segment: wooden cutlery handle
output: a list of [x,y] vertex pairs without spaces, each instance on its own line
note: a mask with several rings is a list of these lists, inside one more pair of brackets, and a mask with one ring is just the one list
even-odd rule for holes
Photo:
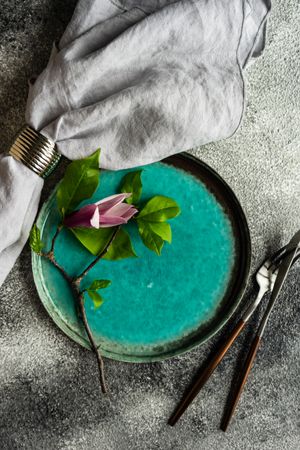
[[218,350],[208,362],[206,366],[186,393],[170,418],[168,424],[172,426],[176,424],[176,423],[197,395],[201,389],[210,377],[216,368],[223,358],[226,353],[233,343],[244,327],[245,323],[243,320],[240,320],[232,331],[228,338],[226,339]]
[[230,404],[227,411],[221,424],[221,429],[225,432],[227,429],[231,419],[233,415],[242,393],[244,387],[253,364],[256,355],[258,350],[261,339],[259,335],[257,335],[253,341],[248,354],[244,365],[242,369],[241,376],[239,380],[233,395],[231,399]]

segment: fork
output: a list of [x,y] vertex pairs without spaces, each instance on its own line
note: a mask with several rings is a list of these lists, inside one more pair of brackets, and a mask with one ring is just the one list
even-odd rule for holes
[[[276,280],[278,268],[283,259],[293,250],[286,245],[265,261],[256,273],[256,280],[259,287],[259,291],[255,300],[246,310],[228,337],[208,362],[205,368],[199,376],[178,405],[174,412],[169,419],[168,424],[174,426],[205,384],[224,357],[227,352],[241,332],[260,303],[267,292],[272,290]],[[236,401],[222,423],[222,428],[225,432],[236,405],[240,396],[243,385],[238,393],[237,391]],[[251,351],[252,350],[250,357],[251,361],[247,361],[249,368],[245,378],[246,379],[257,351],[259,343],[255,338]],[[298,250],[294,262],[300,257],[300,250]]]
[[272,293],[271,297],[250,347],[247,357],[241,369],[240,378],[234,389],[230,404],[223,418],[221,425],[221,430],[226,431],[240,398],[243,389],[246,382],[255,358],[259,346],[272,310],[285,279],[292,264],[299,258],[299,254],[298,254],[300,231],[291,239],[294,240],[298,240],[297,247],[292,251],[293,255],[288,252],[283,264],[272,264],[269,270],[271,271],[270,278],[270,290]]

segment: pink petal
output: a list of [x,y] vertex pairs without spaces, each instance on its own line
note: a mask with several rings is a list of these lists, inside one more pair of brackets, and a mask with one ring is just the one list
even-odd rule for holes
[[138,211],[136,208],[131,208],[129,211],[121,216],[126,220],[127,223]]
[[90,204],[83,207],[79,210],[67,216],[64,221],[64,225],[71,228],[76,227],[91,227],[91,220],[97,208],[94,204]]
[[127,213],[131,208],[132,210],[132,205],[129,205],[125,203],[121,203],[119,204],[114,206],[103,213],[106,216],[122,216]]
[[101,228],[100,227],[100,215],[98,207],[96,207],[93,215],[90,221],[91,226],[97,229]]
[[127,222],[123,217],[115,217],[111,216],[107,217],[103,216],[100,215],[100,226],[101,228],[112,227],[124,224],[128,223]]
[[116,205],[122,202],[127,198],[128,198],[133,194],[129,193],[123,193],[119,194],[116,194],[105,198],[95,203],[98,205],[100,213],[111,208]]

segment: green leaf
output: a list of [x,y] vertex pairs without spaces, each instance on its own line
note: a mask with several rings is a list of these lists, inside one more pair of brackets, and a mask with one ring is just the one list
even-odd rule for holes
[[137,256],[133,248],[129,234],[121,228],[120,228],[108,250],[103,259],[112,260],[120,260],[126,258],[133,257]]
[[31,248],[34,252],[39,254],[42,250],[44,245],[43,244],[41,240],[40,233],[40,231],[36,224],[34,224],[30,232],[29,240],[29,244]]
[[143,221],[156,222],[165,222],[166,220],[174,218],[180,214],[180,209],[177,203],[173,199],[163,196],[155,196],[148,201],[144,207],[140,212],[137,217],[137,219],[143,219]]
[[93,302],[95,309],[97,309],[103,304],[104,300],[98,292],[94,291],[88,289],[87,292],[89,296]]
[[111,285],[111,281],[109,280],[94,280],[91,285],[88,289],[88,290],[93,291],[97,291],[99,289],[104,289],[110,286]]
[[160,255],[164,244],[164,241],[160,236],[153,232],[152,227],[151,229],[151,224],[147,222],[142,220],[138,220],[137,222],[140,235],[145,246],[156,253],[158,255]]
[[86,291],[93,302],[94,304],[95,309],[97,309],[102,305],[104,300],[101,295],[96,291],[99,289],[104,289],[111,285],[111,281],[109,280],[94,280],[91,285]]
[[[86,249],[96,256],[103,251],[111,238],[114,231],[114,228],[102,228],[98,229],[88,228],[73,228],[71,230],[76,237]],[[121,228],[117,233],[107,252],[102,259],[113,260],[118,260],[130,257],[135,257],[136,255],[131,243],[128,233]]]
[[90,228],[72,228],[71,230],[76,237],[87,250],[91,253],[96,256],[102,252],[108,243],[114,231],[113,228],[102,228],[98,229]]
[[139,200],[141,196],[142,190],[142,185],[141,176],[142,170],[137,170],[139,171],[130,172],[125,175],[122,181],[121,188],[121,192],[124,193],[133,193],[130,197],[125,200],[128,204],[136,204]]
[[64,177],[59,185],[56,196],[57,196],[57,200],[58,208],[62,216],[71,212],[84,200],[91,197],[97,188],[99,183],[99,162],[100,150],[98,150],[87,158],[74,161],[68,166]]
[[163,240],[169,242],[167,243],[171,243],[172,239],[172,233],[170,224],[166,222],[147,222],[152,231],[163,239]]

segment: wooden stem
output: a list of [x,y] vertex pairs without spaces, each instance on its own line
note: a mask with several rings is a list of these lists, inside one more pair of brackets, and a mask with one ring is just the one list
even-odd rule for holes
[[80,275],[74,278],[70,277],[61,265],[55,260],[54,249],[56,240],[63,226],[59,225],[52,240],[50,251],[47,253],[40,253],[41,256],[49,260],[61,273],[66,280],[70,285],[79,302],[79,307],[83,323],[91,345],[92,349],[96,355],[100,374],[100,382],[102,393],[107,393],[107,387],[104,372],[104,363],[98,347],[97,346],[90,328],[88,322],[84,305],[84,291],[80,291],[79,287],[82,280],[87,274],[107,252],[115,237],[120,228],[121,227],[116,227],[109,241],[103,250],[84,270]]
[[103,257],[107,252],[110,246],[114,240],[118,231],[119,231],[120,227],[121,226],[119,226],[114,229],[114,231],[105,247],[99,255],[85,268],[83,272],[74,279],[74,282],[79,286],[82,280],[93,267],[97,264],[99,260],[103,258]]
[[52,240],[50,252],[48,253],[53,253],[54,255],[54,248],[56,240],[63,227],[63,226],[61,223],[57,228],[54,236]]
[[84,304],[84,297],[83,293],[79,293],[79,305],[83,323],[89,339],[92,349],[96,355],[99,369],[100,378],[100,382],[102,393],[107,393],[107,387],[104,372],[104,363],[102,357],[94,339],[94,338],[88,323],[85,309]]

